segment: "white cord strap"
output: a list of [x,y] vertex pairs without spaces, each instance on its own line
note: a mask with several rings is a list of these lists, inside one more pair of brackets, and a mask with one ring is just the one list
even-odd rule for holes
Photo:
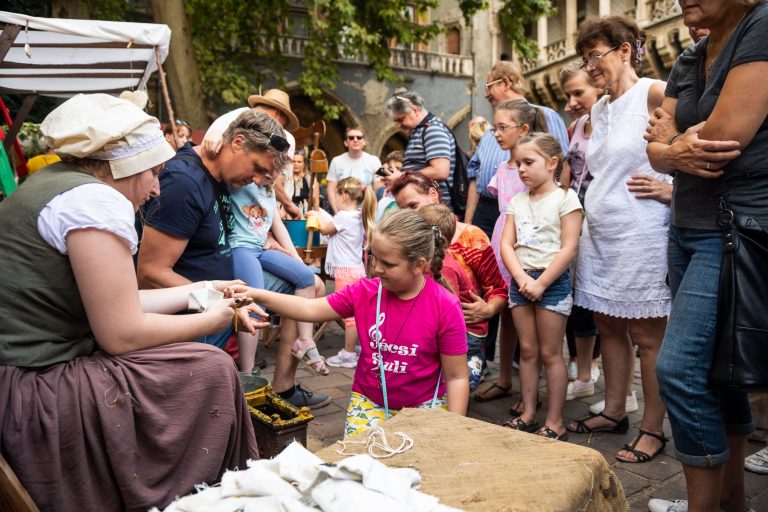
[[347,445],[365,445],[370,456],[376,459],[389,458],[395,455],[403,453],[409,450],[413,447],[414,443],[413,438],[402,432],[393,433],[402,441],[398,447],[394,447],[390,446],[383,429],[377,426],[368,430],[362,440],[353,440],[355,441],[342,440],[336,441],[343,446],[336,452],[340,455],[348,456],[357,455],[352,453],[346,453]]

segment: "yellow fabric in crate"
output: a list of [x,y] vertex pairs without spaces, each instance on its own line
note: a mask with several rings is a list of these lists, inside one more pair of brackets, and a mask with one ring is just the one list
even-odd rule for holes
[[[547,439],[434,409],[404,409],[401,413],[380,424],[391,442],[396,441],[395,432],[403,432],[415,440],[412,450],[381,461],[389,467],[412,467],[420,472],[423,483],[421,491],[438,497],[443,504],[469,511],[495,512],[530,511],[628,511],[629,507],[620,482],[599,452],[585,447]],[[339,444],[324,448],[316,454],[326,462],[334,462],[344,458],[336,453]],[[363,453],[363,446],[349,445],[347,452]]]

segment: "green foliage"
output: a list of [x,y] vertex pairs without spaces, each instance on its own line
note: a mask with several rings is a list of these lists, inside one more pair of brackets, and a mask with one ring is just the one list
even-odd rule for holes
[[111,21],[127,21],[132,10],[129,0],[87,0],[86,2],[91,18],[100,20]]
[[525,30],[528,25],[535,23],[541,16],[550,17],[557,13],[550,0],[506,0],[498,15],[502,31],[513,44],[514,49],[524,58],[529,59],[536,57],[538,52],[537,43],[526,36]]

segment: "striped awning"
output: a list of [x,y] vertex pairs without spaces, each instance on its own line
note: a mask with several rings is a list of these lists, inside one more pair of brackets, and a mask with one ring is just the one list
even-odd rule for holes
[[157,69],[157,55],[162,63],[168,55],[171,30],[167,25],[159,24],[42,18],[0,11],[0,93],[21,94],[67,97],[80,93],[102,92],[115,94],[128,89],[143,89],[151,74]]

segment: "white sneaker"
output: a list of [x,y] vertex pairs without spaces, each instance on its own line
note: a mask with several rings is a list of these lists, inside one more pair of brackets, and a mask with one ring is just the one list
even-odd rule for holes
[[655,499],[651,499],[648,504],[649,512],[688,512],[688,500],[673,500]]
[[326,363],[328,366],[344,368],[356,368],[358,361],[358,354],[355,352],[348,352],[342,348],[337,355],[326,358]]
[[[675,500],[651,499],[648,504],[649,512],[688,512],[688,500]],[[745,511],[748,512],[756,512],[751,507]],[[722,508],[719,508],[720,512],[724,512]]]
[[574,381],[577,379],[578,375],[578,369],[576,361],[569,361],[567,365],[567,377],[569,381]]
[[[639,409],[635,390],[631,395],[626,396],[626,412],[628,413],[637,411]],[[593,414],[599,414],[604,410],[605,406],[605,399],[592,405],[589,410]]]
[[763,448],[763,449],[745,458],[745,469],[752,472],[765,475],[768,474],[768,448]]
[[597,364],[593,364],[591,370],[591,378],[593,383],[595,383],[599,380],[600,374],[600,370]]
[[567,389],[566,402],[578,398],[592,396],[595,394],[594,384],[591,380],[588,382],[583,382],[578,379],[568,383]]

